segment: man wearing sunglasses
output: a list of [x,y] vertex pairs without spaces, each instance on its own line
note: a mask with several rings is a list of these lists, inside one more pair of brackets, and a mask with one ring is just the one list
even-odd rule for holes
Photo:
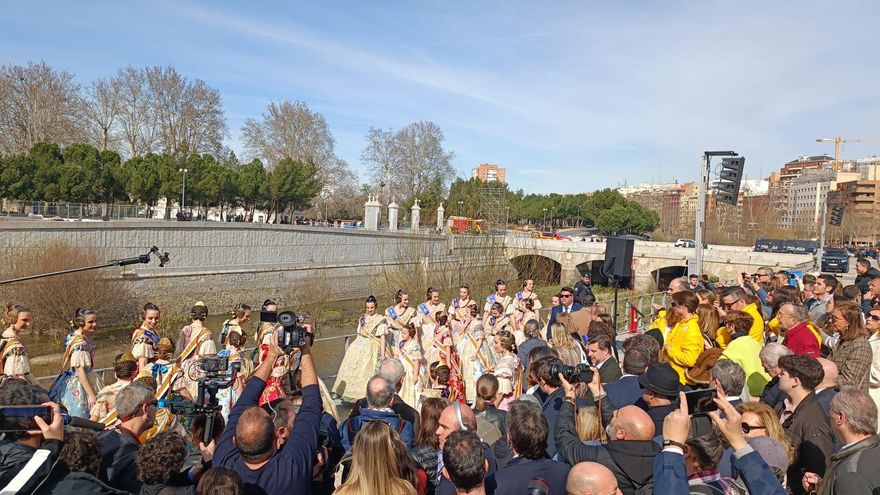
[[570,287],[563,287],[560,291],[560,305],[553,308],[551,311],[548,325],[547,336],[548,341],[552,340],[552,336],[550,333],[550,329],[556,321],[558,315],[575,312],[580,310],[584,307],[579,303],[574,300],[574,290]]
[[135,458],[140,448],[139,436],[154,425],[157,410],[153,389],[141,384],[130,384],[120,391],[116,399],[116,411],[121,422],[113,429],[102,432],[98,435],[101,442],[101,468],[99,474],[100,479],[114,488],[138,494],[142,484],[138,479]]
[[[748,302],[748,296],[742,288],[738,287],[734,287],[726,290],[723,294],[718,304],[719,314],[722,318],[726,316],[726,312],[731,311],[742,311],[752,316],[753,320],[748,336],[755,340],[762,347],[764,343],[764,320],[756,304]],[[732,339],[733,331],[724,327],[719,329],[717,341],[722,348],[726,348]]]

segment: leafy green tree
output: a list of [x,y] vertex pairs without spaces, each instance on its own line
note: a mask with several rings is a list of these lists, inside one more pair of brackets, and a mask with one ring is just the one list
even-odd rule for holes
[[34,182],[32,162],[24,155],[16,155],[0,159],[0,166],[2,166],[2,170],[0,170],[0,191],[3,197],[27,201],[36,199],[36,187]]
[[142,203],[151,208],[155,207],[160,195],[160,189],[162,181],[162,171],[168,168],[170,159],[167,155],[158,155],[150,153],[142,157],[135,157],[127,161],[123,166],[123,176],[128,194],[131,200]]
[[296,160],[285,158],[277,163],[275,167],[268,175],[266,183],[266,195],[271,203],[270,216],[274,212],[276,224],[281,222],[281,216],[290,210],[300,210],[308,208],[321,189],[322,185],[318,177],[318,168],[313,162]]
[[253,215],[256,208],[261,207],[265,204],[266,200],[264,193],[266,191],[267,173],[261,161],[256,159],[239,167],[238,174],[238,193],[241,202],[248,211]]
[[616,204],[600,213],[596,222],[596,226],[603,234],[624,233],[640,235],[650,232],[656,229],[659,222],[659,218],[656,212],[647,209],[635,202],[625,200],[624,202]]

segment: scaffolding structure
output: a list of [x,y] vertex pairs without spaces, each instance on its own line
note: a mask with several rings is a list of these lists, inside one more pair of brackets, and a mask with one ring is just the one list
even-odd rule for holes
[[505,201],[504,188],[498,186],[491,183],[484,183],[481,189],[479,208],[479,218],[485,221],[485,231],[487,234],[500,235],[505,235],[507,230],[508,212],[504,204]]

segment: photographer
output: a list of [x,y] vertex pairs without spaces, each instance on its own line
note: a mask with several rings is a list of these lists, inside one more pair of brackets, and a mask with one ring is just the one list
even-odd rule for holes
[[4,493],[31,493],[49,474],[58,458],[63,445],[63,420],[58,405],[49,401],[46,391],[35,385],[21,383],[8,383],[3,384],[2,404],[8,406],[32,405],[39,404],[50,407],[53,419],[49,425],[39,417],[33,418],[39,430],[6,432],[6,440],[0,441],[0,490]]
[[[608,424],[609,443],[596,446],[584,445],[577,433],[575,422],[576,407],[575,402],[576,393],[574,387],[561,374],[558,378],[564,391],[564,404],[558,414],[555,432],[555,444],[562,459],[571,465],[585,461],[596,462],[608,468],[617,478],[620,490],[626,495],[632,495],[640,488],[649,484],[652,478],[651,461],[660,452],[660,446],[652,441],[655,431],[653,422],[646,412],[636,406],[627,406],[618,410]],[[592,367],[593,375],[588,387],[594,397],[602,403],[603,423],[606,417],[605,411],[610,408],[600,381],[599,372]]]
[[322,406],[311,349],[307,338],[301,349],[301,359],[302,403],[287,441],[278,447],[276,430],[271,416],[258,406],[259,399],[271,374],[275,360],[286,353],[278,344],[279,330],[275,330],[268,344],[267,355],[247,383],[241,396],[229,415],[228,422],[214,454],[214,465],[232,469],[241,475],[246,493],[308,493],[311,485],[313,463],[318,441],[318,435]]

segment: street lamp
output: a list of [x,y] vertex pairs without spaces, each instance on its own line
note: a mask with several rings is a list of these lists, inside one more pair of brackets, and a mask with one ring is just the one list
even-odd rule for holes
[[542,230],[546,230],[546,218],[547,208],[542,208],[542,213],[543,211],[542,218]]
[[184,168],[180,168],[178,172],[183,174],[183,185],[182,192],[181,209],[181,213],[184,209],[185,207],[185,196],[186,180],[186,176],[188,172],[188,169]]

